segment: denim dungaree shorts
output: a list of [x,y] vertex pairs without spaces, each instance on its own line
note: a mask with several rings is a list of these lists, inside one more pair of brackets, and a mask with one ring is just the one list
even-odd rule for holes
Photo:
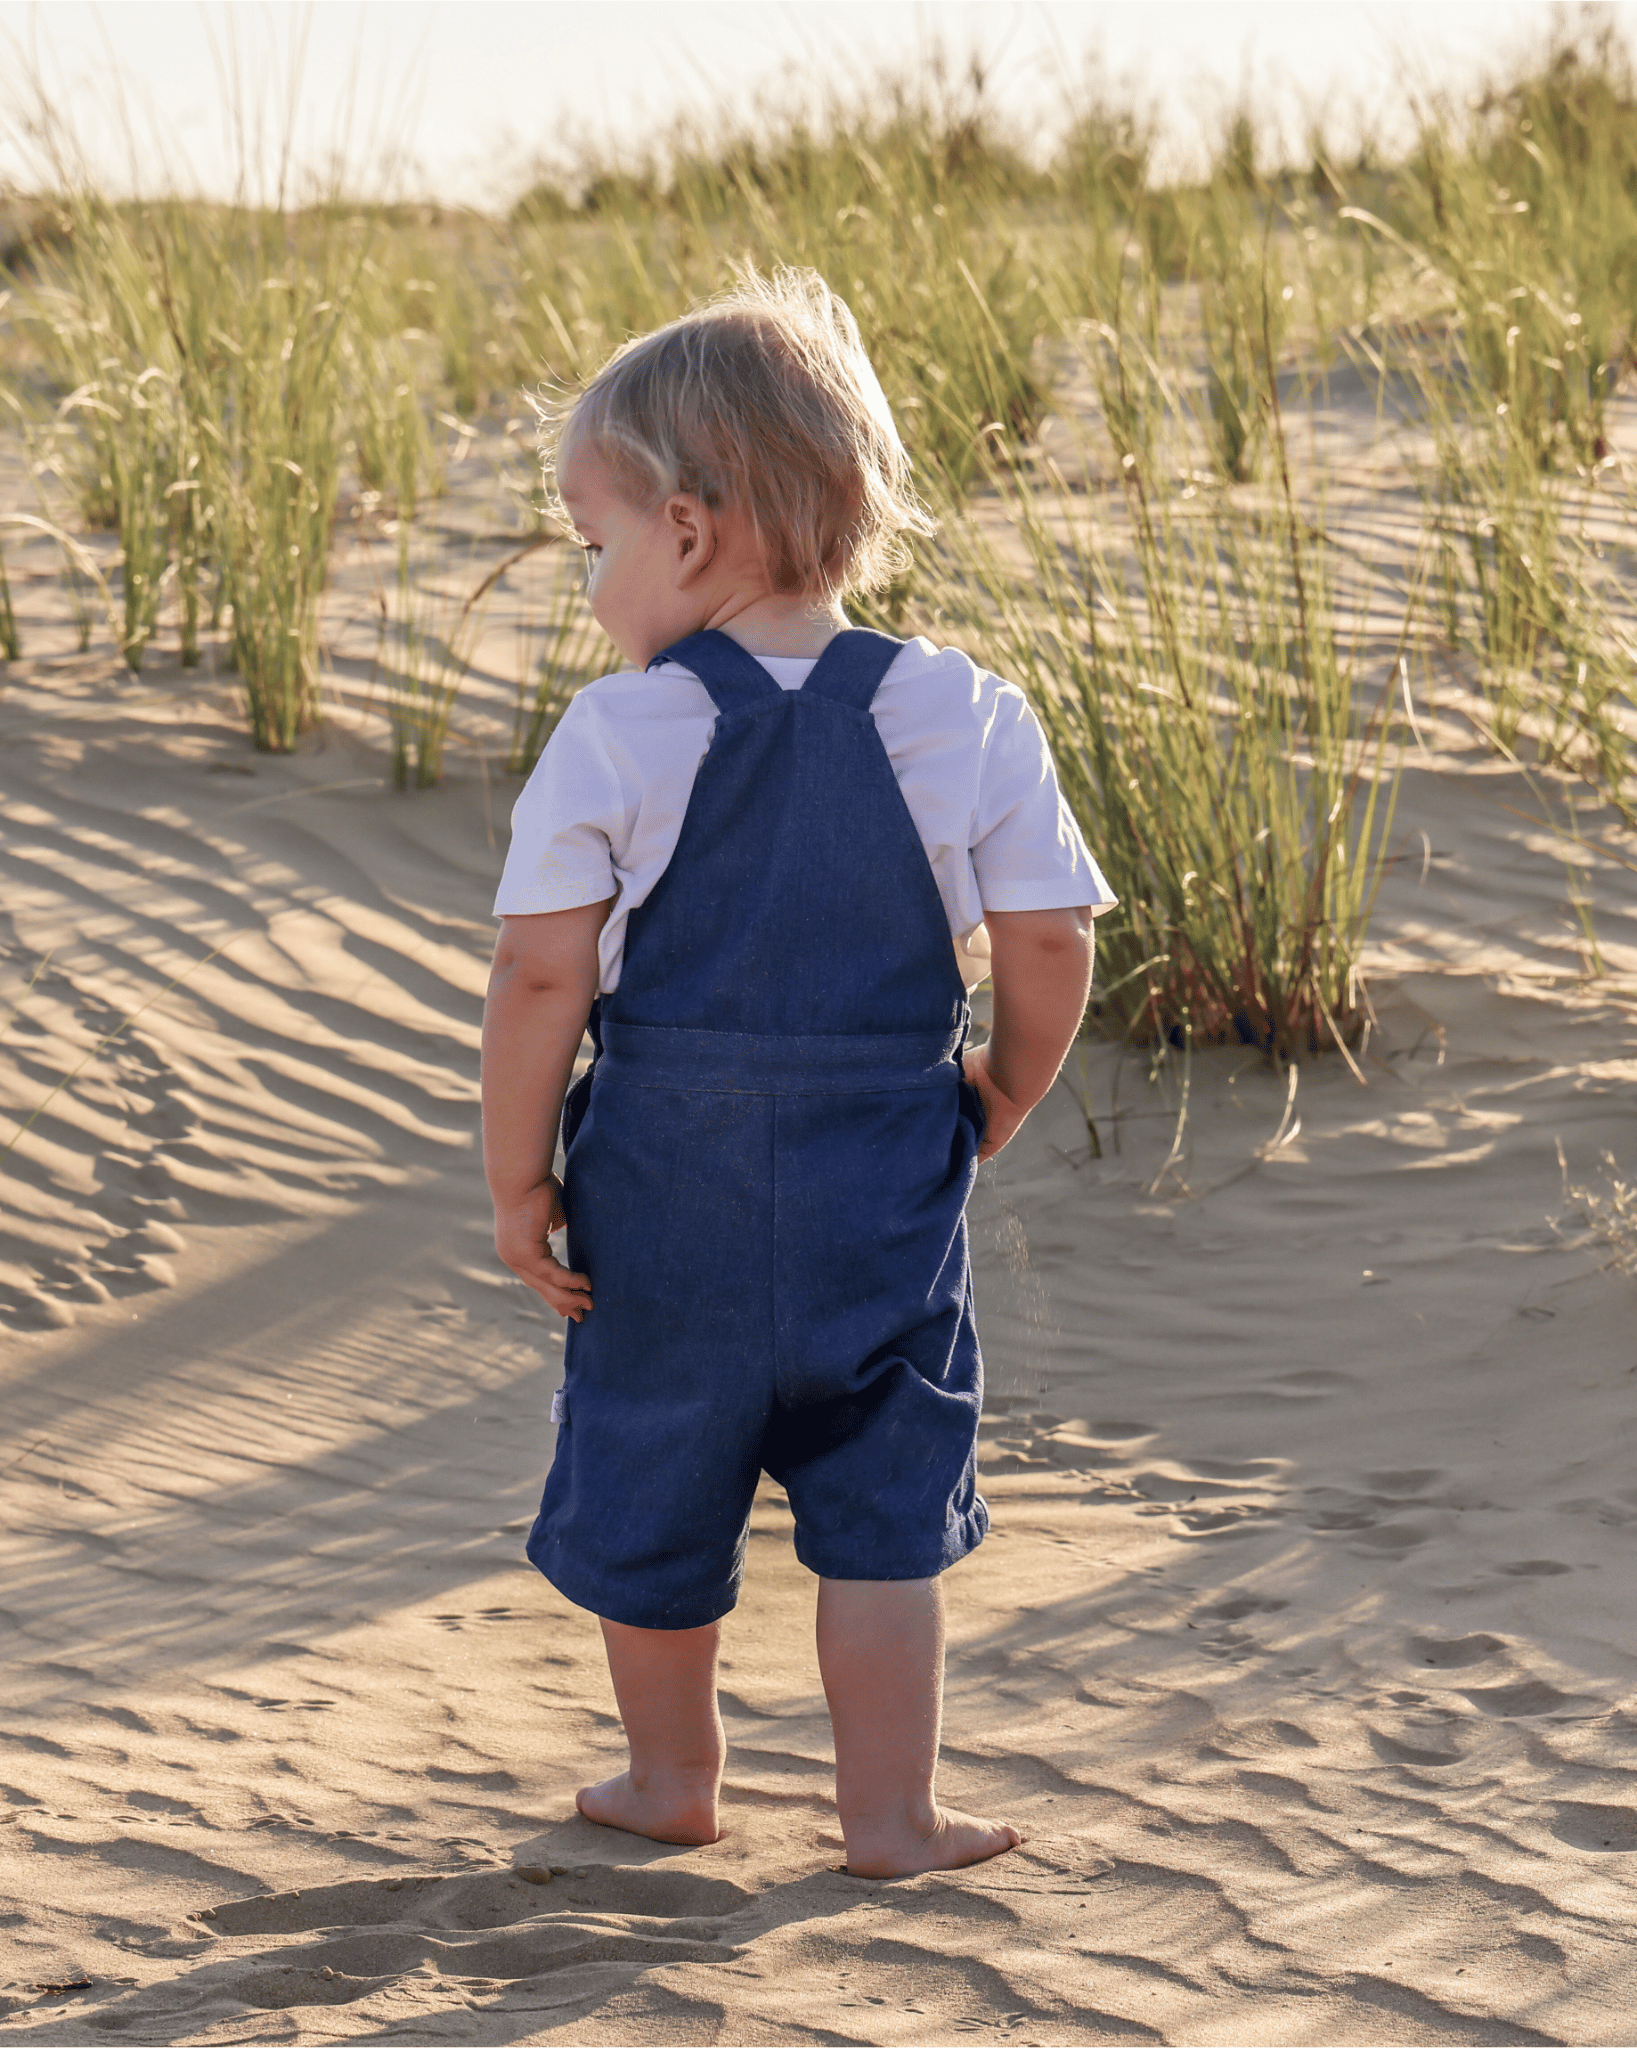
[[937,1575],[982,1541],[988,1512],[974,1485],[982,1384],[964,1216],[982,1130],[981,1102],[960,1071],[969,1013],[940,892],[868,707],[902,642],[855,630],[832,640],[800,691],[786,691],[728,636],[709,630],[662,653],[697,674],[719,712],[670,865],[628,924],[621,982],[593,1016],[594,1066],[572,1089],[564,1119],[569,1264],[590,1275],[596,1308],[569,1330],[557,1446],[527,1555],[569,1600],[626,1625],[681,1629],[710,1624],[735,1605],[751,1499],[763,1469],[787,1490],[801,1562],[825,1578],[892,1581]]

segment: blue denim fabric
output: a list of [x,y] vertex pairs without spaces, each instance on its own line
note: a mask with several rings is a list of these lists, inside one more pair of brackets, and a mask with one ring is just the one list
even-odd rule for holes
[[660,1629],[704,1626],[737,1600],[750,1502],[762,1469],[787,1488],[801,1562],[826,1578],[891,1580],[932,1576],[974,1549],[988,1525],[973,1465],[983,1377],[972,1307],[964,1213],[983,1125],[979,1100],[960,1074],[968,1011],[937,886],[868,707],[901,642],[859,631],[836,637],[799,691],[787,693],[731,639],[708,631],[658,656],[694,670],[719,709],[671,864],[628,925],[621,983],[592,1019],[597,1058],[564,1111],[569,1262],[591,1275],[596,1309],[568,1332],[562,1423],[528,1557],[568,1598],[611,1620]]

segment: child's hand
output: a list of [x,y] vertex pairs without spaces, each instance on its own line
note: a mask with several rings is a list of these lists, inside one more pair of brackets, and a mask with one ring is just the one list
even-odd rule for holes
[[1028,1110],[1017,1105],[1001,1091],[990,1073],[986,1047],[965,1053],[963,1065],[965,1078],[979,1093],[985,1112],[985,1131],[978,1155],[980,1163],[994,1156],[1009,1142],[1026,1118]]
[[588,1276],[571,1272],[551,1254],[547,1238],[565,1225],[560,1186],[555,1176],[550,1176],[515,1203],[495,1209],[495,1238],[497,1252],[503,1263],[565,1318],[577,1322],[593,1307]]

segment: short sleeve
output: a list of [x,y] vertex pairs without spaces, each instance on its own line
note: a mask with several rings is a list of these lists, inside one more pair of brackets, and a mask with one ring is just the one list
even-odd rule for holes
[[1117,900],[1102,875],[1061,792],[1045,733],[1020,689],[1003,682],[996,691],[991,724],[984,746],[971,853],[973,870],[984,910],[1000,912],[1090,906],[1094,913],[1112,907]]
[[495,917],[535,914],[573,908],[610,899],[618,893],[613,849],[629,836],[626,795],[600,734],[592,700],[583,692],[570,703],[513,809],[511,840],[494,904]]

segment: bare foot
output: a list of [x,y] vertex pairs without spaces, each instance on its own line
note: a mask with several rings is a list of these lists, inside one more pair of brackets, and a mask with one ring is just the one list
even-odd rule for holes
[[847,1871],[850,1875],[880,1878],[911,1875],[933,1870],[962,1868],[985,1861],[1019,1846],[1025,1837],[1015,1827],[978,1818],[954,1810],[936,1808],[930,1826],[924,1828],[906,1815],[895,1827],[854,1825],[848,1836]]
[[628,1771],[594,1785],[581,1788],[576,1797],[577,1810],[592,1822],[620,1829],[661,1842],[697,1846],[713,1843],[720,1838],[714,1789],[689,1783],[635,1786]]

